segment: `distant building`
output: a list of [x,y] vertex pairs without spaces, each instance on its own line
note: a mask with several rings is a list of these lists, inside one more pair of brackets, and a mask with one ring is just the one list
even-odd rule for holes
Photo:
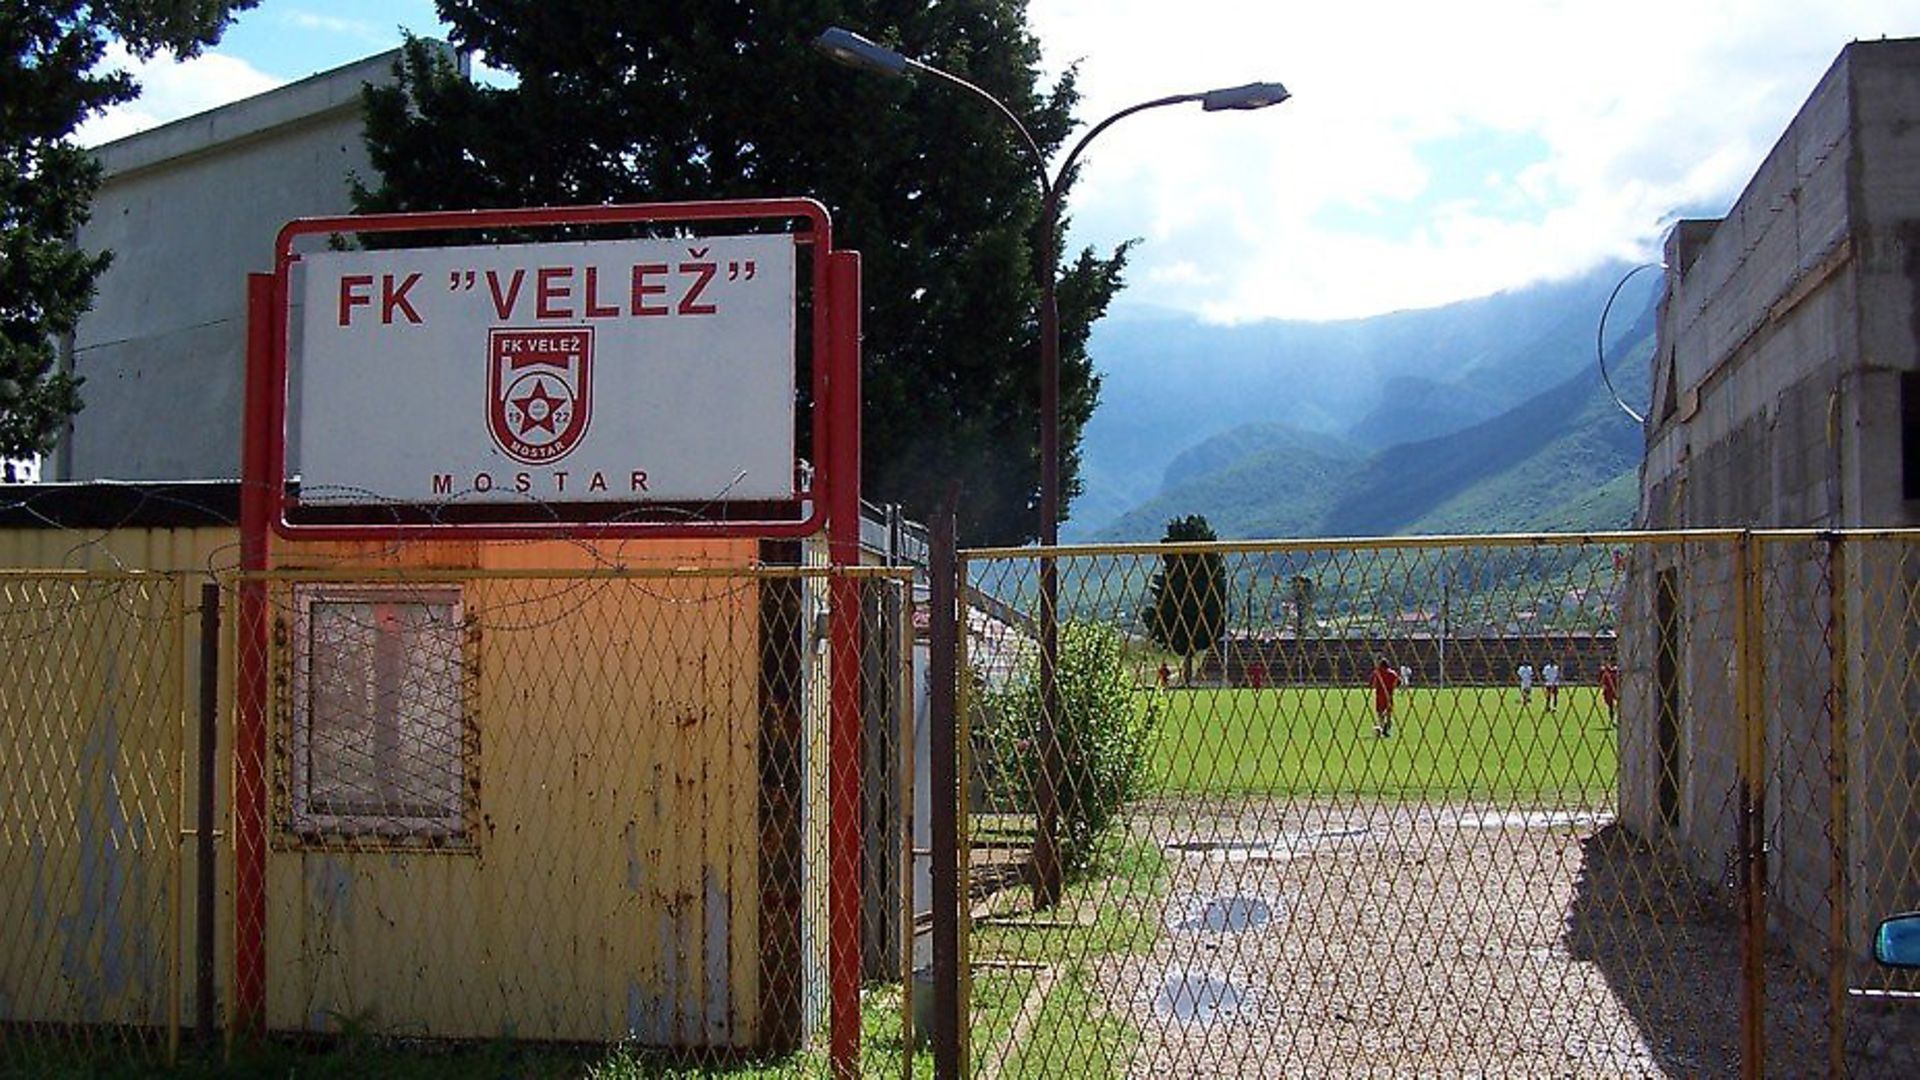
[[64,359],[86,382],[81,392],[85,407],[44,467],[43,480],[173,480],[238,478],[245,357],[245,274],[270,271],[276,233],[290,218],[350,213],[350,177],[375,178],[362,135],[361,97],[364,86],[390,84],[399,52],[391,51],[258,95],[109,143],[96,150],[105,177],[77,243],[89,251],[112,250],[115,260],[99,281],[95,301],[66,346]]
[[[1681,221],[1668,236],[1639,513],[1647,528],[1847,528],[1920,525],[1920,39],[1854,43],[1843,50],[1724,219]],[[1762,548],[1761,714],[1767,718],[1765,811],[1772,921],[1798,954],[1816,963],[1827,936],[1830,890],[1846,897],[1849,946],[1858,957],[1874,919],[1920,897],[1920,802],[1912,797],[1920,771],[1920,686],[1905,673],[1920,666],[1920,547],[1856,543],[1834,564],[1824,543],[1810,541]],[[1621,819],[1642,835],[1675,841],[1705,880],[1722,878],[1735,845],[1738,776],[1737,563],[1733,544],[1642,548],[1632,567],[1621,646],[1628,686],[1621,738]],[[1832,725],[1826,705],[1830,691],[1845,715]],[[1845,799],[1846,820],[1833,820],[1833,797]]]

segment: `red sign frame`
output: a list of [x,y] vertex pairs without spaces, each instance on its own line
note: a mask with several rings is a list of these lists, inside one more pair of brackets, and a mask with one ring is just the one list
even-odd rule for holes
[[[828,257],[833,254],[830,219],[825,206],[809,198],[783,198],[466,211],[445,211],[308,218],[289,222],[276,240],[271,313],[266,334],[250,333],[246,431],[242,475],[246,498],[262,498],[263,517],[282,538],[330,541],[417,539],[662,538],[737,537],[792,538],[816,535],[825,529],[836,483],[858,484],[858,462],[836,462],[834,430],[858,424],[858,340],[838,345],[829,325],[837,309]],[[811,433],[815,465],[809,490],[789,502],[756,502],[744,508],[747,517],[729,517],[724,502],[713,520],[633,520],[630,504],[609,504],[599,509],[625,513],[614,519],[559,520],[530,511],[514,516],[495,510],[468,520],[302,520],[299,511],[313,509],[290,490],[286,472],[292,270],[301,258],[293,249],[300,238],[344,234],[517,230],[593,225],[768,221],[799,223],[790,235],[810,252],[812,395]]]

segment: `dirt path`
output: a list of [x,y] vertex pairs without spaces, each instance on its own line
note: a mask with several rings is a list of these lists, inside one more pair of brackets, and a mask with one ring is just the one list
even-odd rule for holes
[[[1733,1075],[1738,1071],[1739,944],[1728,890],[1698,884],[1602,817],[1475,808],[1365,804],[1273,805],[1244,801],[1160,805],[1135,817],[1133,835],[1168,852],[1171,866],[1165,896],[1112,895],[1104,902],[1135,905],[1166,927],[1150,954],[1085,960],[1106,1009],[1142,1034],[1127,1075],[1143,1077],[1538,1075],[1580,1077]],[[1825,999],[1806,974],[1780,960],[1768,970],[1769,1074],[1815,1075],[1825,1072]],[[1850,1043],[1854,1076],[1920,1075],[1920,1007],[1893,1009],[1855,1005]]]

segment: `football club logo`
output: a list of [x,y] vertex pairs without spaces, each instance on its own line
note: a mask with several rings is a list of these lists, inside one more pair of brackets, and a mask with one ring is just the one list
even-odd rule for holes
[[577,447],[586,432],[591,414],[592,327],[549,329],[493,329],[489,335],[488,422],[494,442],[510,458],[528,465],[549,465],[562,459]]

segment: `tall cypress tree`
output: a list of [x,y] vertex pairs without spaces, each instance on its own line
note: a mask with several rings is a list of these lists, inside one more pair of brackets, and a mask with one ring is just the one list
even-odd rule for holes
[[[1142,613],[1146,631],[1154,642],[1182,657],[1183,683],[1191,684],[1193,658],[1216,646],[1226,633],[1228,577],[1222,555],[1212,553],[1161,555],[1161,567],[1150,580],[1148,602]],[[1203,515],[1191,515],[1169,521],[1162,543],[1213,541],[1219,539]]]
[[[472,85],[416,42],[409,48],[398,86],[368,91],[368,144],[378,174],[355,188],[360,210],[385,211],[805,195],[823,200],[834,216],[837,244],[863,253],[865,313],[864,495],[926,514],[957,479],[962,485],[962,536],[970,542],[1015,543],[1037,532],[1038,392],[1036,258],[1041,200],[1034,165],[1002,116],[980,101],[941,85],[883,78],[834,65],[808,46],[822,28],[844,24],[979,84],[1011,106],[1050,154],[1072,133],[1077,95],[1071,72],[1049,87],[1038,80],[1039,46],[1027,28],[1024,0],[988,0],[759,3],[669,0],[637,4],[606,0],[440,0],[452,41],[518,78],[506,89]],[[1120,286],[1125,248],[1101,256],[1087,249],[1066,262],[1061,288],[1064,491],[1078,492],[1079,436],[1095,405],[1099,385],[1086,354],[1087,333]]]
[[69,416],[82,407],[76,378],[57,370],[56,337],[71,331],[91,302],[95,283],[110,256],[79,251],[72,243],[101,179],[92,155],[71,143],[72,132],[88,118],[137,96],[139,88],[125,72],[100,69],[108,41],[118,38],[137,56],[150,56],[164,47],[184,58],[217,41],[233,12],[253,6],[258,0],[135,0],[93,3],[10,0],[0,7],[0,458],[23,457],[46,451]]

